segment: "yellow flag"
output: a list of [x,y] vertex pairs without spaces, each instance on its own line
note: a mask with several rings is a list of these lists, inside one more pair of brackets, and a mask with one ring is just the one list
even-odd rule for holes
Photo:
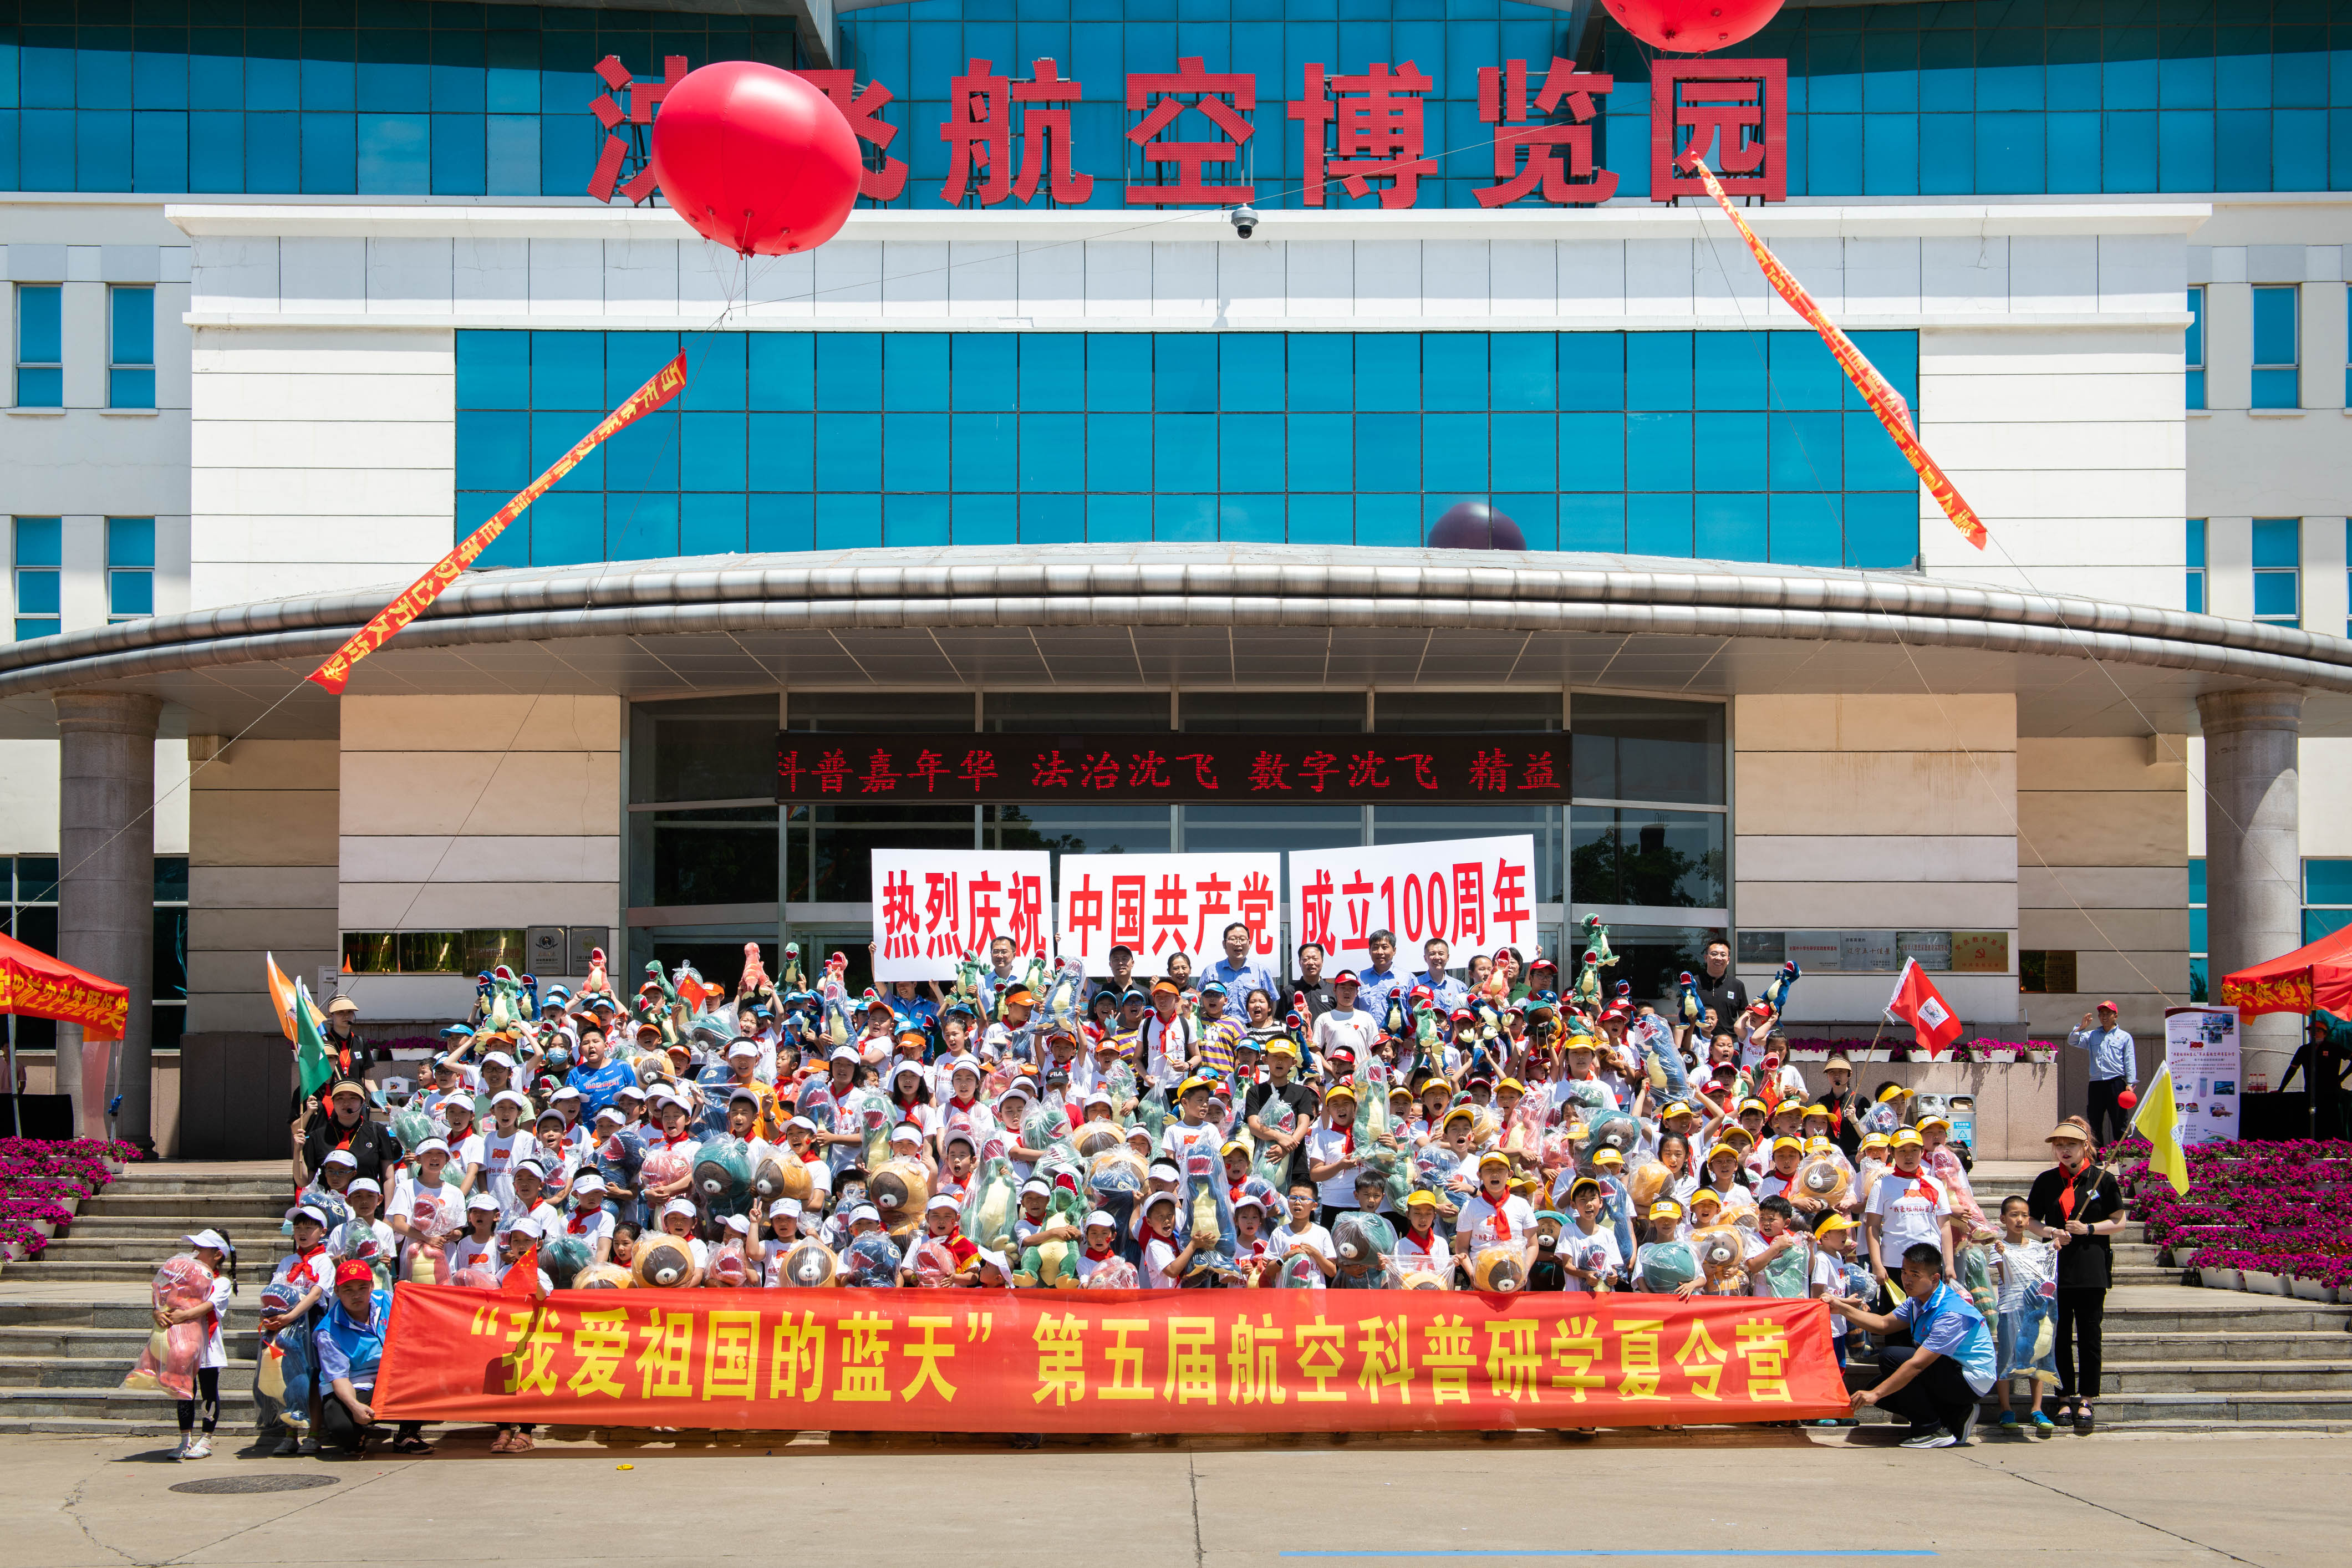
[[2150,1142],[2149,1168],[2165,1175],[2178,1194],[2187,1196],[2189,1185],[2185,1152],[2180,1142],[2172,1082],[2168,1065],[2160,1069],[2143,1096],[2132,1127]]

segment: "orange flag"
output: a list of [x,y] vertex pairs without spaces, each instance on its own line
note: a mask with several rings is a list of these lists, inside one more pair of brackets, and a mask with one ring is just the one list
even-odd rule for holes
[[1785,302],[1817,331],[1846,374],[1956,528],[1977,548],[1984,550],[1988,537],[1986,527],[1938,465],[1918,442],[1911,412],[1899,393],[1829,317],[1733,206],[1714,174],[1695,151],[1682,157],[1682,165],[1696,173],[1712,196],[1738,230],[1766,278]]
[[289,1044],[297,1042],[294,1007],[298,1005],[294,984],[274,963],[274,954],[265,953],[266,976],[270,997],[283,1034]]
[[685,353],[678,354],[492,517],[421,575],[308,678],[334,694],[341,694],[355,665],[425,612],[523,510],[561,479],[594,447],[638,418],[661,407],[682,391],[686,382]]

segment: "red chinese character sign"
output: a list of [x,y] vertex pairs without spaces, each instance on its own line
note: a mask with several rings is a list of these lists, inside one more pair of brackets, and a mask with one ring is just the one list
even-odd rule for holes
[[[1013,80],[993,74],[990,60],[972,59],[966,74],[951,79],[948,116],[938,132],[950,149],[949,175],[941,190],[941,200],[951,205],[962,204],[968,193],[976,194],[981,206],[993,205],[1012,197],[1031,204],[1043,179],[1053,202],[1082,204],[1093,194],[1093,176],[1074,171],[1070,108],[1080,100],[1081,84],[1060,79],[1055,60],[1041,58],[1033,63],[1034,79]],[[1015,148],[1019,148],[1019,170],[1015,172]]]
[[725,1289],[558,1291],[537,1303],[476,1289],[402,1283],[395,1293],[373,1405],[380,1418],[688,1429],[1216,1433],[1524,1429],[1790,1421],[1843,1415],[1849,1406],[1822,1300],[1439,1291]]
[[1256,109],[1255,77],[1245,73],[1208,73],[1202,58],[1180,58],[1176,73],[1131,73],[1127,78],[1126,108],[1142,116],[1127,132],[1152,179],[1128,183],[1124,199],[1129,205],[1226,205],[1251,200],[1255,187],[1246,183],[1208,184],[1204,171],[1213,164],[1221,175],[1239,174],[1240,148],[1255,131],[1248,116]]
[[1291,943],[1318,942],[1328,955],[1325,973],[1368,963],[1370,933],[1384,930],[1395,934],[1401,953],[1413,954],[1432,937],[1448,942],[1459,957],[1505,945],[1528,949],[1536,933],[1535,840],[1526,835],[1289,853]]
[[1778,202],[1787,199],[1787,61],[1759,58],[1726,60],[1658,60],[1652,72],[1652,201],[1665,202],[1679,196],[1706,197],[1706,185],[1689,172],[1691,158],[1703,159],[1719,173],[1725,193]]
[[1570,122],[1530,123],[1529,77],[1527,62],[1514,59],[1502,68],[1485,68],[1478,72],[1480,120],[1496,127],[1493,170],[1498,184],[1473,192],[1478,205],[1490,209],[1535,195],[1552,205],[1605,202],[1614,195],[1619,178],[1614,171],[1595,169],[1591,144],[1596,97],[1612,91],[1613,77],[1578,72],[1571,61],[1554,57],[1533,99],[1534,114],[1548,118],[1565,108]]
[[1222,958],[1224,928],[1239,921],[1250,929],[1250,961],[1279,970],[1281,857],[1278,853],[1065,856],[1060,862],[1060,952],[1083,963],[1090,975],[1108,974],[1110,948],[1123,944],[1136,954],[1139,972],[1163,973],[1173,954],[1186,953],[1197,971]]
[[968,952],[984,956],[996,937],[1012,939],[1019,963],[1034,957],[1051,963],[1050,855],[1045,851],[877,850],[871,851],[873,924],[877,982],[952,979],[958,961]]
[[1328,76],[1319,62],[1304,66],[1302,97],[1288,105],[1288,117],[1301,122],[1305,202],[1313,208],[1326,205],[1328,180],[1337,180],[1350,197],[1364,198],[1379,180],[1378,203],[1384,210],[1413,207],[1420,177],[1438,174],[1436,161],[1424,156],[1424,97],[1433,85],[1410,59],[1391,71],[1389,62],[1372,62],[1363,74]]

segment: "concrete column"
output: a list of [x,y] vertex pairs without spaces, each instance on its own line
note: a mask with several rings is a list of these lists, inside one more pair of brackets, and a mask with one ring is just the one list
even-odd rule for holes
[[[162,703],[152,696],[70,690],[54,695],[61,742],[59,958],[129,987],[131,1004],[117,1060],[116,1087],[123,1100],[115,1126],[117,1137],[152,1149],[152,1024],[153,870],[153,747]],[[81,1083],[81,1028],[61,1024],[57,1034],[58,1089],[75,1096],[78,1117],[92,1096],[101,1104],[109,1087]]]
[[[2198,699],[2205,742],[2209,971],[2217,998],[2222,976],[2302,946],[2297,752],[2302,694],[2289,691],[2243,690],[2203,694]],[[2246,1021],[2242,1035],[2246,1075],[2277,1089],[2302,1036],[2302,1019],[2294,1015],[2268,1015]]]

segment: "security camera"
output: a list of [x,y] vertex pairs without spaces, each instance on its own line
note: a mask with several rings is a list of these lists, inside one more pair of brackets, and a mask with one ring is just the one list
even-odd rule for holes
[[1229,219],[1240,237],[1245,239],[1251,237],[1258,222],[1258,215],[1252,206],[1244,204],[1231,210]]

